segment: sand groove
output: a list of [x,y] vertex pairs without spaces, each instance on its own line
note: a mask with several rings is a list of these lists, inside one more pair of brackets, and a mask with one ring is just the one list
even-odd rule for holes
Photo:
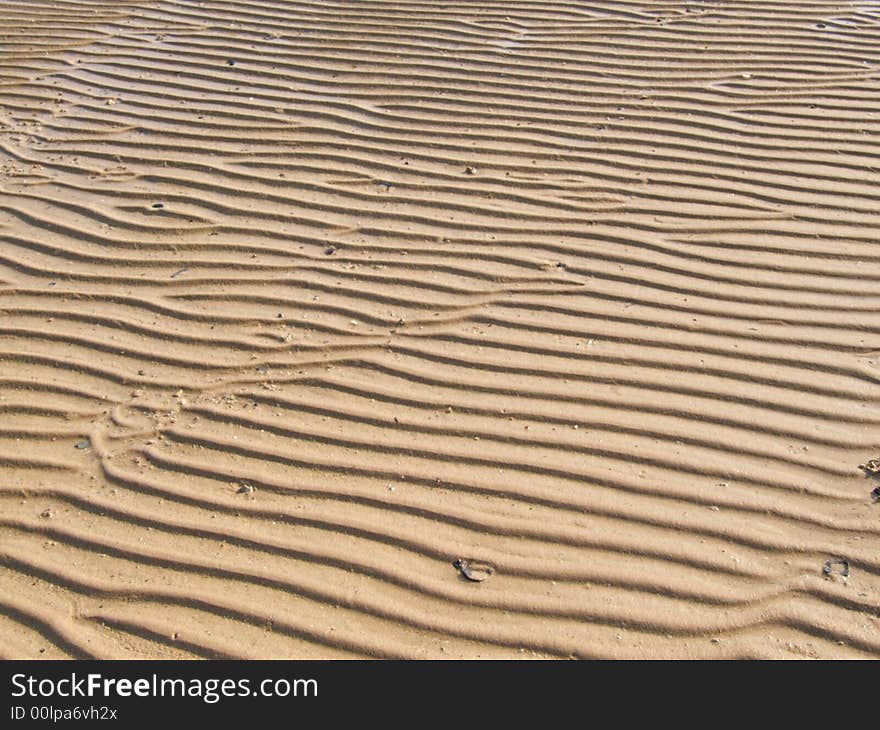
[[[9,0],[0,12],[0,516],[0,657],[675,657],[880,657],[880,523],[861,464],[880,454],[880,295],[877,291],[880,9],[864,2],[645,2],[207,0]],[[462,556],[491,563],[497,571],[482,584],[463,580],[451,563]],[[822,576],[825,560],[846,555],[850,577]]]

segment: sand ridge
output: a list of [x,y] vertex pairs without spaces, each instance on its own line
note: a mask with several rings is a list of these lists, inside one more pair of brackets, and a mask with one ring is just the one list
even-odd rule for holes
[[[880,514],[861,464],[880,454],[880,296],[877,292],[880,7],[868,2],[402,2],[9,0],[0,13],[0,657],[441,658],[851,658],[880,656]],[[468,580],[454,561],[492,566],[485,580]],[[826,560],[848,559],[849,577],[822,574]]]

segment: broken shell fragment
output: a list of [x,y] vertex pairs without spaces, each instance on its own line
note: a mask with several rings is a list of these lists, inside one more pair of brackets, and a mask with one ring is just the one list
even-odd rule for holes
[[847,558],[843,557],[838,557],[826,561],[823,567],[823,575],[838,575],[846,578],[849,574],[849,562]]
[[485,580],[495,573],[495,568],[489,564],[467,559],[460,558],[451,563],[460,573],[465,579],[475,582],[481,582]]

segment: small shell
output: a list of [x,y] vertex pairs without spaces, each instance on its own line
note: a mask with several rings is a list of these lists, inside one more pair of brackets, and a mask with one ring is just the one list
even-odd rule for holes
[[[823,567],[823,575],[839,575],[846,578],[849,574],[849,562],[847,558],[843,557],[838,557],[826,561]],[[836,566],[840,566],[838,570],[834,570]]]
[[467,559],[461,558],[454,561],[452,564],[460,573],[465,578],[473,582],[481,582],[485,580],[495,573],[495,568],[489,564]]

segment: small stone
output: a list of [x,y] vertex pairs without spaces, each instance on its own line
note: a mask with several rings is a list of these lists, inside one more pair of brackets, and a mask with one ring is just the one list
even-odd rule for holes
[[164,208],[164,204],[160,202],[155,202],[157,203],[153,203],[151,207],[154,209],[160,209]]
[[465,169],[465,173],[468,175],[475,175],[477,174],[477,170],[475,167],[471,166],[467,166]]
[[333,246],[329,246],[324,250],[324,254],[329,256],[335,254],[338,249],[337,248]]
[[47,508],[40,513],[40,517],[44,519],[51,519],[55,513],[53,509]]
[[238,487],[237,493],[242,494],[252,494],[254,491],[254,487],[248,484],[243,484]]

